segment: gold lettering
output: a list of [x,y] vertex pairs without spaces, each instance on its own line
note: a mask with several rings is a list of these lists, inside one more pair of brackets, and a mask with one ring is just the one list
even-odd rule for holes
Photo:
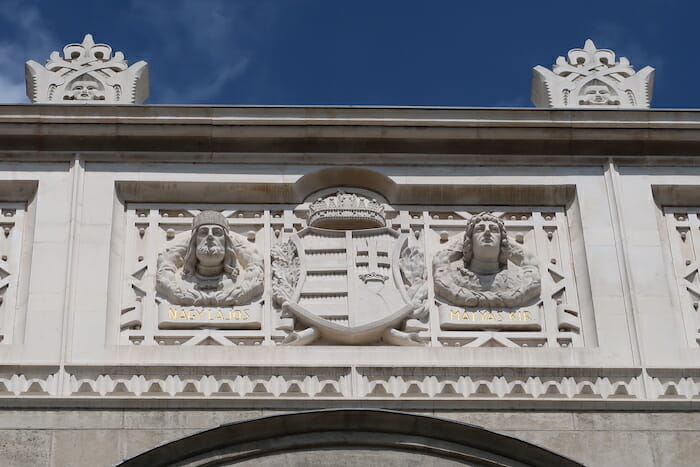
[[[450,320],[460,320],[462,319],[459,311],[450,311]],[[466,312],[465,313],[466,315]]]
[[509,321],[513,321],[517,320],[517,312],[510,312],[508,313]]
[[481,316],[481,321],[485,321],[489,318],[487,318],[489,312],[487,311],[479,311],[479,312]]
[[219,320],[224,320],[225,318],[222,312],[221,311],[217,311],[216,315],[216,319]]
[[497,312],[496,311],[495,316],[496,321],[503,321],[503,318],[501,313]]
[[187,319],[190,320],[195,320],[196,318],[196,312],[190,311],[188,311],[187,314]]
[[187,319],[187,315],[185,311],[184,310],[180,310],[178,317],[178,319]]
[[532,320],[532,316],[530,312],[529,311],[525,311],[521,314],[523,315],[523,320],[526,321],[530,321]]
[[168,319],[172,319],[176,320],[177,318],[177,310],[171,309],[169,309],[168,312]]
[[250,315],[248,310],[246,309],[247,310],[243,310],[243,320],[248,320],[250,319]]

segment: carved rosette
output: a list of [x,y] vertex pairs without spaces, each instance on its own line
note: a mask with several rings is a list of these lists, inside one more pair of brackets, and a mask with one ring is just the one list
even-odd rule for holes
[[122,52],[112,53],[112,48],[105,44],[95,44],[91,35],[87,34],[81,44],[66,44],[61,55],[58,51],[52,52],[47,63],[44,67],[32,59],[25,64],[27,95],[33,103],[73,103],[96,104],[140,104],[148,97],[149,91],[148,65],[144,60],[129,66]]
[[624,108],[648,108],[652,98],[654,71],[652,67],[647,66],[636,73],[627,58],[621,57],[617,60],[614,52],[607,49],[597,49],[593,41],[587,39],[583,49],[571,49],[566,57],[560,56],[551,70],[537,65],[533,70],[531,101],[538,107],[571,108],[611,107]]

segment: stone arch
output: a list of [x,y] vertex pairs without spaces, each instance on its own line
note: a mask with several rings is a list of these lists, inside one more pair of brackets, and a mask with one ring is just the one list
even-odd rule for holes
[[181,465],[188,466],[244,464],[251,461],[275,465],[286,456],[303,455],[305,462],[318,461],[313,465],[357,465],[357,456],[332,456],[335,454],[353,452],[383,458],[389,464],[398,465],[396,455],[404,459],[431,458],[431,465],[457,463],[478,466],[581,466],[582,464],[546,449],[521,440],[476,426],[423,415],[384,410],[352,409],[329,409],[277,415],[223,425],[159,446],[123,462],[122,467]]
[[352,187],[369,190],[377,193],[384,197],[388,202],[392,202],[397,195],[398,185],[392,179],[378,172],[364,168],[354,167],[333,167],[319,170],[306,174],[296,181],[295,186],[296,195],[301,199],[305,199],[311,194],[327,188],[340,187]]

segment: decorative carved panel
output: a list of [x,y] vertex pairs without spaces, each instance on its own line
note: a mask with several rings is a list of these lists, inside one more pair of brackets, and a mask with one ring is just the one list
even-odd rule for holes
[[[232,206],[149,205],[130,204],[127,210],[127,227],[124,266],[126,270],[121,309],[121,340],[138,345],[220,345],[261,344],[266,338],[263,328],[264,315],[269,315],[269,305],[261,293],[264,279],[261,273],[265,268],[261,252],[269,251],[270,234],[274,229],[270,221],[276,214],[267,209]],[[216,298],[216,283],[212,286],[205,284],[206,278],[193,279],[196,286],[184,291],[182,297],[165,285],[164,270],[168,270],[171,259],[173,280],[182,274],[182,263],[192,236],[193,219],[207,209],[219,210],[228,223],[230,229],[226,233],[233,245],[232,255],[236,257],[232,275],[220,293],[231,295],[235,286],[247,282],[255,282],[243,299]],[[188,301],[187,293],[198,294]],[[256,256],[251,262],[249,252]]]
[[[310,203],[298,205],[176,205],[128,203],[124,259],[124,279],[121,304],[121,343],[139,345],[267,345],[310,344],[466,346],[471,347],[581,347],[584,342],[566,211],[558,206],[505,208],[494,206],[433,207],[384,205],[385,227],[343,231],[306,226]],[[203,210],[219,211],[229,222],[231,234],[241,236],[264,257],[264,292],[252,305],[224,310],[213,306],[196,309],[165,307],[156,286],[159,253],[188,242],[194,218]],[[469,217],[487,210],[503,222],[509,241],[530,254],[540,277],[540,291],[526,305],[502,309],[487,307],[470,309],[448,304],[434,293],[432,266],[434,257],[452,243],[461,241]],[[348,302],[362,296],[349,296],[348,290],[364,286],[385,289],[397,301],[383,316],[355,323],[366,333],[361,337],[349,332]],[[405,308],[412,311],[397,316]]]
[[475,206],[453,211],[443,210],[398,213],[397,219],[401,229],[411,229],[415,235],[424,236],[423,232],[428,232],[425,239],[427,249],[434,256],[456,244],[461,246],[467,221],[474,215],[484,211],[489,211],[503,222],[510,242],[535,257],[529,261],[539,268],[540,284],[539,298],[518,306],[500,307],[493,305],[466,307],[455,306],[438,296],[432,301],[436,306],[431,312],[438,324],[436,334],[437,340],[445,346],[546,347],[584,346],[583,336],[566,213],[563,207],[526,208],[522,207],[504,209],[496,206]]
[[697,347],[700,343],[700,267],[698,263],[700,259],[700,208],[666,207],[663,210],[667,225],[674,271],[678,290],[684,325],[689,345]]
[[0,343],[14,343],[14,333],[18,317],[18,283],[26,212],[24,203],[0,203]]

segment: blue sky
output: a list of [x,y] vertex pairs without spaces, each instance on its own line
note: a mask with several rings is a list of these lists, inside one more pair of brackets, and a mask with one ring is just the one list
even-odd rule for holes
[[554,1],[380,0],[208,0],[56,1],[0,0],[0,103],[26,102],[23,61],[33,59],[43,64],[51,52],[71,42],[81,42],[85,32],[123,52],[130,63],[143,59],[150,65],[151,104],[288,105],[394,105],[496,107],[529,107],[531,68],[536,65],[551,66],[557,57],[593,38],[598,48],[608,48],[629,59],[636,70],[648,65],[656,68],[653,108],[700,108],[700,64],[696,47],[700,42],[700,3],[694,1],[650,0],[593,2]]

